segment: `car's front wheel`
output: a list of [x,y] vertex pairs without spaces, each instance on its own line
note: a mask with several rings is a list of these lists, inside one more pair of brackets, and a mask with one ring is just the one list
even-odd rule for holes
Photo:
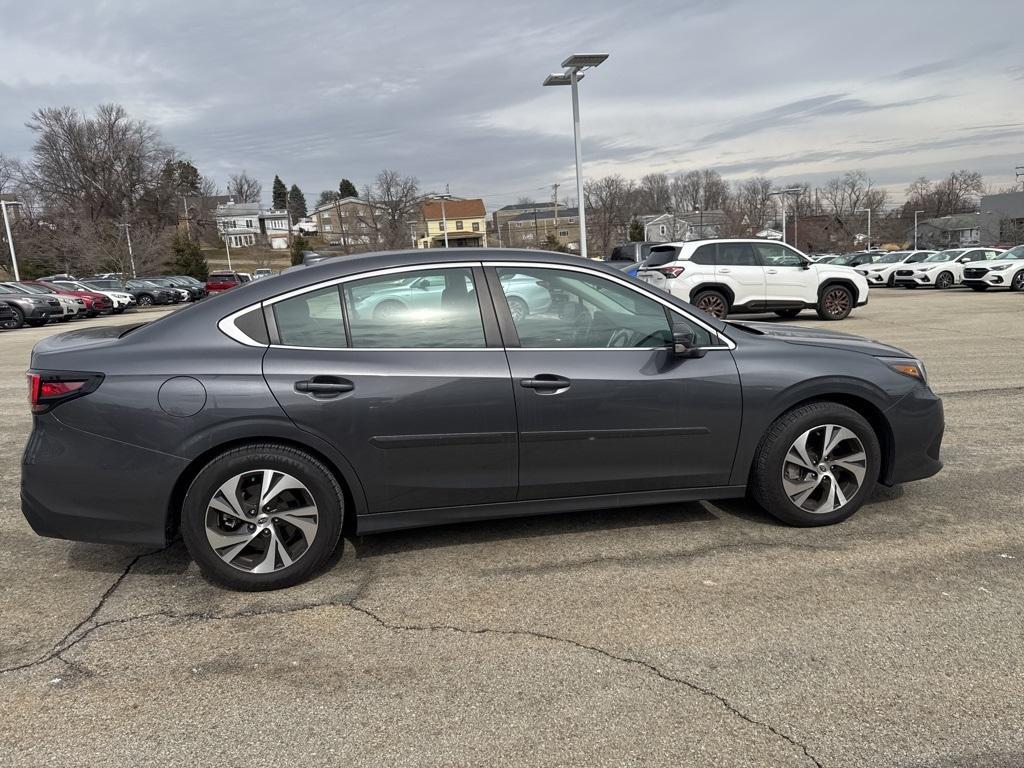
[[23,311],[16,306],[11,306],[13,316],[8,320],[0,324],[0,327],[11,330],[21,328],[25,321],[25,317]]
[[935,287],[938,289],[947,289],[952,287],[955,283],[955,279],[952,273],[945,271],[938,275],[935,282]]
[[706,290],[697,294],[693,299],[693,305],[710,315],[719,319],[725,319],[729,311],[729,305],[727,297],[718,291],[712,290]]
[[819,300],[817,312],[820,319],[831,321],[844,319],[851,313],[853,306],[853,295],[849,289],[841,285],[833,285],[824,290]]
[[189,552],[207,578],[230,588],[248,591],[279,589],[304,581],[323,567],[335,549],[340,538],[344,512],[344,495],[333,473],[318,459],[295,448],[271,444],[257,444],[232,449],[218,456],[201,469],[188,490],[182,507],[181,532]]
[[1010,289],[1013,291],[1024,291],[1024,270],[1020,270],[1014,275],[1010,282]]
[[754,498],[766,511],[784,522],[798,526],[817,526],[837,523],[851,516],[869,497],[879,476],[881,453],[877,436],[865,418],[852,409],[836,403],[818,402],[797,408],[781,416],[769,429],[758,449],[751,475],[751,491]]

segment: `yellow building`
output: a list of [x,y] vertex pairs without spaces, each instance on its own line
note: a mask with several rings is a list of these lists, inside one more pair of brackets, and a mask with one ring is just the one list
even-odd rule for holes
[[448,247],[487,247],[487,224],[485,207],[482,199],[476,199],[432,199],[424,201],[421,205],[416,235],[418,248],[445,247],[445,235],[447,230]]

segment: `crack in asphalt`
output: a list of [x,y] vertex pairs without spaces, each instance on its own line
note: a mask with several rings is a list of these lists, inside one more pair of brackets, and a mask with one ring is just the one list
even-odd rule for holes
[[[95,619],[106,603],[141,559],[164,552],[168,547],[166,546],[154,551],[140,554],[134,557],[101,596],[88,615],[77,624],[52,646],[50,650],[40,658],[33,661],[5,668],[0,668],[0,674],[32,668],[46,663],[56,658],[64,661],[61,656],[66,650],[79,642],[80,638],[68,643],[69,639],[84,626]],[[88,630],[83,637],[92,631]]]
[[[56,660],[70,664],[62,655],[82,643],[97,631],[110,627],[158,618],[165,618],[177,622],[195,621],[200,622],[223,621],[264,616],[278,616],[325,608],[344,607],[369,618],[379,626],[393,631],[428,632],[451,632],[471,636],[494,635],[508,637],[524,637],[566,645],[604,657],[610,660],[640,668],[669,683],[681,686],[716,702],[731,714],[752,725],[767,731],[798,749],[818,768],[824,766],[806,745],[767,722],[745,713],[724,696],[701,684],[668,674],[656,665],[643,659],[617,654],[597,646],[589,645],[572,639],[527,629],[470,628],[449,624],[402,624],[386,620],[376,612],[357,603],[364,595],[373,578],[372,570],[356,589],[354,595],[342,599],[301,603],[296,605],[249,609],[226,614],[193,611],[185,612],[162,610],[99,621],[94,619],[141,559],[163,552],[166,548],[141,554],[132,559],[118,577],[107,589],[87,616],[68,632],[43,656],[33,661],[0,670],[0,674],[21,671]],[[91,621],[91,626],[80,632]]]
[[621,663],[638,666],[667,682],[679,685],[714,700],[729,712],[750,724],[766,730],[797,748],[818,768],[823,768],[823,764],[809,750],[807,746],[768,723],[747,714],[722,695],[698,683],[666,673],[653,663],[633,657],[620,655],[599,647],[585,644],[571,639],[530,630],[519,629],[467,628],[449,624],[433,624],[419,625],[399,624],[388,621],[368,608],[358,605],[353,601],[347,607],[368,617],[381,626],[387,629],[400,631],[431,632],[446,631],[469,635],[487,635],[529,637],[572,646],[578,649],[591,652]]

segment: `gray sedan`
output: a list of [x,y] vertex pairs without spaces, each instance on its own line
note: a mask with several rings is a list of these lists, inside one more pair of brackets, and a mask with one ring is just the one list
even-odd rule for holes
[[[924,366],[906,351],[851,335],[775,324],[725,323],[602,264],[536,251],[461,249],[370,254],[330,260],[259,281],[146,325],[89,328],[49,337],[34,348],[29,376],[33,429],[23,455],[21,510],[38,534],[105,543],[162,544],[179,534],[206,577],[229,587],[250,590],[281,588],[309,578],[329,562],[345,524],[360,534],[450,522],[750,495],[775,517],[797,527],[839,523],[857,511],[877,486],[925,478],[941,470],[942,405],[929,386]],[[514,298],[525,296],[528,313],[513,312]],[[387,302],[400,302],[402,311],[377,312]]]

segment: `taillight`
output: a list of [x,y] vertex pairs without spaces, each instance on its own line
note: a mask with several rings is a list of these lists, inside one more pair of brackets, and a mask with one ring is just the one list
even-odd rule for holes
[[103,380],[103,375],[96,373],[62,372],[28,372],[27,377],[29,389],[29,400],[32,412],[37,414],[44,413],[60,404],[95,391]]
[[658,269],[658,271],[667,277],[671,278],[675,278],[682,274],[685,270],[685,268],[681,266],[675,266],[673,267],[663,267]]

